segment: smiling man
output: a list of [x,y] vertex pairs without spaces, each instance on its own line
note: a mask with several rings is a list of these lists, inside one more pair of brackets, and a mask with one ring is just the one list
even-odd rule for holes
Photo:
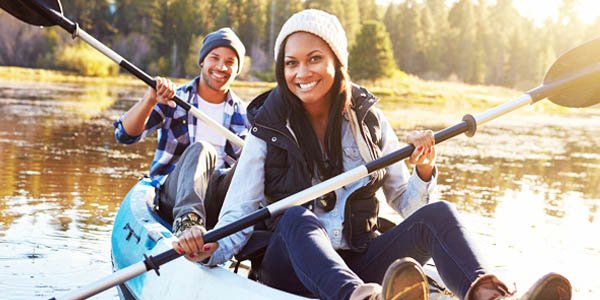
[[174,84],[166,78],[156,77],[156,89],[148,88],[142,99],[133,106],[115,124],[115,136],[118,143],[130,144],[138,142],[156,131],[158,132],[158,141],[154,159],[150,168],[149,176],[157,190],[155,208],[166,221],[173,222],[173,232],[177,235],[193,225],[212,227],[216,222],[220,207],[233,172],[231,168],[242,149],[230,143],[225,138],[172,101],[174,95],[194,106],[222,125],[243,138],[247,135],[249,124],[246,117],[245,106],[230,88],[235,78],[241,71],[245,54],[245,46],[230,28],[223,28],[207,35],[199,52],[200,75],[188,83],[176,89]]

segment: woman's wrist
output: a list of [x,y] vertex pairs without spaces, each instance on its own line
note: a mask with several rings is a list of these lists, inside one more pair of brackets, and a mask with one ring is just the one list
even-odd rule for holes
[[429,165],[426,164],[422,165],[417,165],[416,168],[417,174],[423,181],[427,182],[431,180],[435,166],[433,165]]

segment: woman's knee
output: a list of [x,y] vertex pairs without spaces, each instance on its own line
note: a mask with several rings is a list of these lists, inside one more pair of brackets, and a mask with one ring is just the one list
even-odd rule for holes
[[293,230],[294,228],[298,228],[306,226],[313,227],[322,227],[322,226],[315,214],[306,208],[301,206],[294,206],[286,210],[286,211],[282,216],[278,223],[277,227],[278,229]]
[[279,222],[280,224],[283,223],[287,223],[290,225],[297,224],[305,219],[309,218],[311,214],[309,210],[304,207],[300,206],[293,206],[286,210],[282,216]]
[[453,204],[446,201],[438,201],[429,204],[423,207],[415,213],[426,219],[438,219],[457,218],[457,210]]

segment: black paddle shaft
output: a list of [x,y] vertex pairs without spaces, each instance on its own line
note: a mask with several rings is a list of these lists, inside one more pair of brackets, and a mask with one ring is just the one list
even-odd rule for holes
[[[234,222],[219,228],[207,232],[204,236],[204,240],[206,243],[218,241],[220,239],[265,220],[273,216],[277,216],[277,214],[272,214],[267,206]],[[474,117],[470,115],[465,115],[462,122],[439,131],[434,135],[436,143],[440,143],[460,134],[465,133],[469,136],[473,136],[476,129],[476,123]],[[379,169],[389,166],[410,156],[415,148],[410,144],[389,154],[372,161],[365,165],[368,174]],[[159,254],[155,257],[151,256],[147,256],[144,261],[147,271],[154,269],[159,276],[159,267],[181,256],[182,255],[171,249]],[[305,201],[310,201],[310,198]]]

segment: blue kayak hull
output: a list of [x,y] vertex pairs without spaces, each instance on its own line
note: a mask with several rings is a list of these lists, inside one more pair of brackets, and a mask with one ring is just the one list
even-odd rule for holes
[[[251,280],[240,274],[235,273],[224,267],[209,268],[202,265],[190,262],[183,258],[179,258],[160,267],[158,276],[154,271],[150,271],[129,280],[119,286],[119,295],[125,299],[164,299],[171,298],[194,299],[226,299],[239,298],[242,294],[244,299],[307,299],[274,289]],[[171,249],[171,244],[174,238],[166,224],[162,224],[158,216],[150,210],[148,203],[152,203],[156,190],[150,185],[149,181],[141,180],[132,188],[123,201],[115,219],[111,240],[113,269],[119,270],[144,260],[144,254],[154,256]]]
[[[244,275],[233,273],[231,269],[223,266],[209,268],[199,264],[190,262],[183,258],[179,258],[159,267],[160,277],[153,271],[146,272],[119,285],[119,294],[122,299],[165,299],[169,298],[192,299],[230,299],[243,297],[245,299],[308,299],[271,288],[246,278]],[[157,216],[150,208],[155,196],[155,189],[148,180],[140,180],[130,191],[124,199],[116,216],[111,238],[112,246],[111,250],[113,270],[119,270],[144,260],[144,255],[157,255],[171,249],[172,242],[175,238],[170,231],[170,226]],[[429,299],[454,299],[433,288]],[[434,266],[426,265],[425,270],[428,275],[441,282]]]

